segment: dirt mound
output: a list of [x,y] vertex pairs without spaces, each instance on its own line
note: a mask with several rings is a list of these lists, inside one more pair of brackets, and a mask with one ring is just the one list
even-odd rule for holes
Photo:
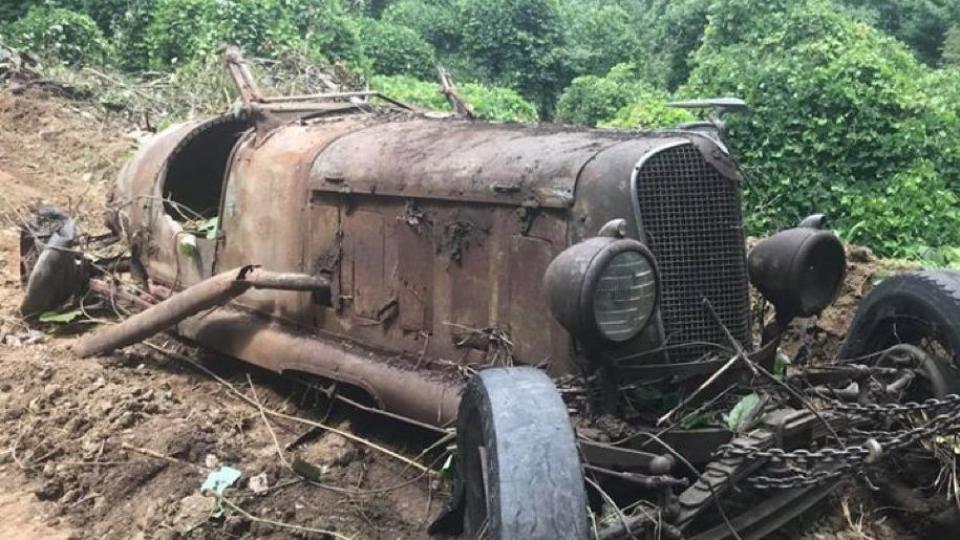
[[[391,537],[418,537],[427,514],[437,506],[429,495],[429,479],[380,494],[350,496],[352,491],[397,484],[415,475],[387,457],[366,453],[354,443],[329,434],[301,445],[296,451],[325,471],[322,481],[343,488],[345,494],[308,485],[279,462],[273,438],[256,409],[237,399],[222,384],[186,369],[160,354],[128,353],[98,360],[62,362],[69,356],[64,340],[5,351],[0,380],[9,381],[0,388],[2,408],[0,446],[13,450],[2,458],[6,468],[18,469],[33,482],[33,494],[79,538],[221,538],[251,531],[255,537],[286,537],[277,526],[237,519],[207,519],[217,510],[216,501],[199,493],[205,477],[223,464],[239,469],[243,474],[228,495],[245,510],[263,518],[308,527],[338,531],[353,537],[374,537],[389,531]],[[304,398],[282,381],[256,372],[258,395],[266,407],[316,417],[315,408],[299,409],[286,400]],[[294,424],[270,422],[281,446],[292,442],[307,430]],[[261,477],[259,489],[271,490],[258,495],[249,488],[253,477]],[[246,372],[225,373],[242,387]],[[229,369],[240,367],[227,362]]]
[[0,186],[0,218],[13,225],[20,221],[17,211],[39,202],[54,202],[72,210],[72,214],[80,216],[86,232],[100,230],[107,187],[126,157],[132,153],[142,132],[122,118],[104,115],[91,106],[64,100],[50,100],[35,96],[12,96],[0,93]]

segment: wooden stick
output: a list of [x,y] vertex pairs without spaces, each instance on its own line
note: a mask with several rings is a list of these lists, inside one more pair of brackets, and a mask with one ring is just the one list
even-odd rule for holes
[[172,463],[191,467],[203,472],[208,471],[205,467],[195,464],[145,448],[136,447],[125,442],[120,445],[123,449]]
[[217,495],[218,501],[224,504],[239,515],[247,520],[271,525],[277,527],[311,533],[326,535],[341,540],[353,540],[352,538],[333,531],[302,526],[283,522],[275,521],[257,517],[249,513],[236,504],[221,495]]
[[[263,412],[271,416],[323,429],[382,453],[428,474],[437,474],[436,472],[417,462],[396,453],[382,446],[348,432],[334,428],[323,423],[287,414],[264,407]],[[230,392],[243,401],[255,407],[261,407],[255,401],[238,390],[230,383],[203,366],[188,357],[168,350],[149,342],[142,342],[146,345],[158,351],[184,361],[207,374],[226,387]]]
[[669,420],[671,416],[697,398],[704,390],[710,386],[733,366],[737,361],[741,359],[740,353],[732,357],[719,369],[715,372],[691,394],[680,403],[657,420],[658,427]]
[[246,374],[247,381],[253,395],[253,398],[259,411],[259,413],[268,431],[271,436],[278,456],[282,463],[290,470],[291,466],[284,455],[278,439],[266,415],[264,408],[259,399],[249,373]]

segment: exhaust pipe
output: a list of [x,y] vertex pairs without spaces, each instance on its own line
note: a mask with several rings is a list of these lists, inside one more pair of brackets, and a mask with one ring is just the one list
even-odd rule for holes
[[190,317],[208,309],[224,304],[239,296],[251,288],[266,289],[311,291],[320,296],[329,295],[329,280],[322,277],[303,274],[268,272],[253,266],[244,267],[224,272],[200,282],[135,315],[116,325],[103,328],[81,339],[73,348],[74,353],[81,358],[97,355],[136,343],[167,329]]

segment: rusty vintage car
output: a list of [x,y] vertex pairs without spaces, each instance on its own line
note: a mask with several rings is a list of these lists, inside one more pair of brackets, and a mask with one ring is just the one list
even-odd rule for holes
[[[494,123],[426,115],[372,92],[263,98],[235,51],[227,62],[241,89],[242,105],[222,116],[173,126],[150,139],[122,169],[110,199],[110,228],[130,249],[125,264],[138,293],[71,250],[74,223],[54,209],[24,235],[25,312],[34,313],[64,301],[80,287],[114,298],[123,294],[144,310],[119,324],[86,335],[75,349],[80,356],[103,353],[169,328],[203,346],[280,373],[316,376],[352,386],[385,412],[420,426],[456,429],[458,440],[455,495],[432,531],[507,539],[668,537],[701,539],[762,538],[822,499],[843,477],[889,459],[925,437],[957,430],[956,364],[960,341],[960,275],[930,271],[888,278],[864,300],[839,359],[828,365],[795,365],[783,373],[777,349],[792,320],[817,314],[834,300],[845,276],[845,249],[818,215],[758,243],[748,255],[744,237],[740,174],[712,124],[640,132]],[[740,420],[724,422],[703,413],[720,403],[740,403],[763,394]],[[751,282],[775,311],[751,310]],[[614,503],[629,510],[591,523]],[[738,107],[730,100],[706,104]]]

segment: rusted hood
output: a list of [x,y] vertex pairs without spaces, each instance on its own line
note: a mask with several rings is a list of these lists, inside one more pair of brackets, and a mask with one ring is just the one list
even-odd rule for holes
[[311,189],[321,191],[365,193],[516,205],[533,203],[543,207],[568,207],[572,205],[576,180],[584,165],[602,150],[637,136],[629,133],[595,130],[576,130],[554,126],[530,126],[416,118],[410,120],[377,124],[342,136],[320,153],[312,164],[310,179]]

